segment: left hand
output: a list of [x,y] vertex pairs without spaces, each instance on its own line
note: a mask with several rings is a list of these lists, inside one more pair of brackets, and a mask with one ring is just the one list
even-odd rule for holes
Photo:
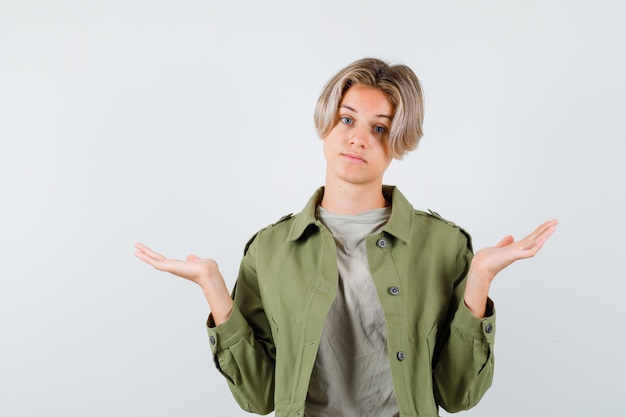
[[518,241],[514,241],[513,237],[509,235],[505,237],[493,247],[487,247],[480,250],[474,255],[470,269],[474,269],[482,278],[490,283],[497,274],[515,261],[532,257],[540,250],[545,242],[556,229],[558,222],[557,220],[551,220],[542,224],[526,237]]
[[464,298],[466,304],[472,313],[478,317],[484,317],[489,288],[496,275],[517,260],[533,257],[542,247],[545,242],[556,230],[558,220],[551,220],[542,224],[526,237],[516,242],[511,235],[505,237],[493,247],[487,247],[476,252],[469,268]]

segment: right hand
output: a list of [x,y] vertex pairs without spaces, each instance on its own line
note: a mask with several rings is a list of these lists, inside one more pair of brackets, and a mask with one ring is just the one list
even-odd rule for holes
[[195,255],[189,255],[185,261],[167,258],[160,254],[155,252],[141,243],[136,243],[134,247],[138,250],[135,254],[136,257],[152,266],[157,270],[164,271],[189,280],[204,288],[210,279],[215,276],[221,276],[216,262],[211,259],[202,259]]
[[212,311],[214,321],[218,325],[225,321],[229,316],[233,306],[232,299],[216,262],[212,259],[207,258],[203,259],[195,255],[189,255],[185,261],[168,258],[160,254],[155,252],[141,243],[135,243],[136,251],[135,256],[158,270],[168,272],[196,283],[201,287],[209,304]]

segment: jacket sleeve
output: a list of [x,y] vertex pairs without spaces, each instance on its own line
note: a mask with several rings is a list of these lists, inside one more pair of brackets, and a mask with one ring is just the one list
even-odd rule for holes
[[274,410],[274,386],[275,348],[269,324],[266,317],[257,279],[255,260],[256,249],[254,242],[247,246],[233,293],[234,307],[227,321],[215,327],[211,315],[207,323],[207,328],[215,365],[225,378],[235,399],[243,410],[259,414],[267,414]]
[[456,267],[456,280],[452,298],[448,324],[440,336],[438,354],[434,359],[433,368],[434,389],[437,402],[448,412],[455,412],[468,409],[476,405],[492,383],[494,366],[495,310],[492,301],[488,300],[486,317],[482,319],[475,317],[466,306],[464,300],[464,293],[468,269],[473,255],[469,236],[464,233],[459,233],[459,243]]

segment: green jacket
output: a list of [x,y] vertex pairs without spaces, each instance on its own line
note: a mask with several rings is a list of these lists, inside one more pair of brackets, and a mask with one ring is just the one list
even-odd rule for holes
[[[392,376],[401,416],[437,416],[439,405],[451,413],[475,406],[491,384],[494,362],[495,313],[490,300],[486,319],[478,319],[470,313],[463,301],[465,278],[472,255],[470,238],[463,230],[433,213],[417,212],[395,187],[384,186],[383,192],[392,205],[392,213],[381,233],[366,238],[367,257],[388,327],[388,350]],[[208,332],[215,365],[225,377],[236,400],[244,410],[264,415],[275,409],[277,417],[303,416],[308,386],[326,315],[335,297],[338,284],[336,249],[332,236],[315,217],[315,208],[325,192],[322,186],[311,198],[301,213],[287,216],[256,234],[248,243],[233,293],[234,308],[227,321],[216,327],[209,317]]]

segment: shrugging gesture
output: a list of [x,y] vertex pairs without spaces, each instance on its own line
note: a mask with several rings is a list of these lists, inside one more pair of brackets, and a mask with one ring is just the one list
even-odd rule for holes
[[324,187],[318,189],[300,213],[287,216],[260,231],[245,254],[237,277],[236,308],[215,260],[190,255],[184,260],[168,259],[138,242],[136,256],[155,268],[190,280],[202,287],[216,326],[209,320],[207,330],[216,368],[224,375],[237,402],[245,411],[268,415],[274,409],[276,417],[343,415],[438,415],[440,406],[450,412],[468,409],[478,403],[493,381],[496,312],[488,295],[494,276],[517,260],[533,257],[556,229],[558,221],[550,219],[520,241],[508,235],[495,245],[472,253],[467,234],[452,223],[416,210],[396,187],[383,185],[384,174],[394,159],[401,159],[416,147],[423,134],[424,101],[420,81],[407,65],[390,65],[376,58],[363,58],[338,71],[323,88],[315,108],[314,121],[326,162]]

